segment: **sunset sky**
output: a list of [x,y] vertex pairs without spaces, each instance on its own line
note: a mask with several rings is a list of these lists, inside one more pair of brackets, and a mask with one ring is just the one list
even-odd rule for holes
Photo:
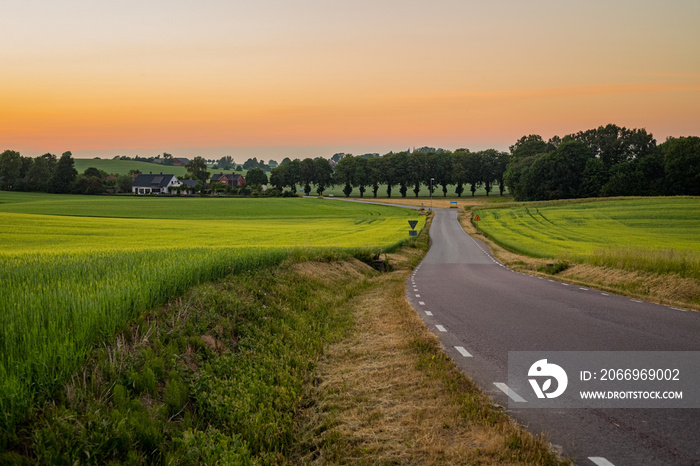
[[326,156],[339,152],[385,152],[423,146],[505,150],[523,134],[562,135],[610,123],[649,130],[660,143],[668,136],[700,135],[700,0],[571,1],[361,0],[344,1],[120,0],[3,0],[0,10],[0,150],[13,149],[27,156],[71,150],[75,156],[155,155],[166,151],[181,157],[200,155],[211,158],[232,155],[239,162],[251,156],[269,158]]

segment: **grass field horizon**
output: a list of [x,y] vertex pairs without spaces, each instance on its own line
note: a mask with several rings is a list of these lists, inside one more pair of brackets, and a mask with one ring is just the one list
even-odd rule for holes
[[620,198],[524,203],[500,206],[480,206],[472,210],[474,218],[477,214],[481,220],[473,222],[478,229],[502,247],[531,257],[555,259],[621,269],[642,271],[661,274],[676,274],[682,277],[700,280],[700,199],[691,197],[670,197],[666,198]]
[[0,425],[8,427],[24,417],[35,403],[50,399],[63,381],[78,369],[90,347],[104,341],[145,310],[168,301],[196,284],[218,279],[230,273],[277,264],[297,251],[318,255],[351,254],[369,254],[370,250],[389,249],[408,238],[408,219],[419,220],[418,230],[426,220],[415,212],[397,208],[311,199],[192,199],[83,196],[10,193],[0,192],[0,219],[5,227],[0,235]]

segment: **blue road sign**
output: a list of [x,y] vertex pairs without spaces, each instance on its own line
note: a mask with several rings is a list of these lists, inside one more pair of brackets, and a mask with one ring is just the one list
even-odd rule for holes
[[412,229],[416,229],[415,228],[418,222],[417,220],[409,220],[408,222]]

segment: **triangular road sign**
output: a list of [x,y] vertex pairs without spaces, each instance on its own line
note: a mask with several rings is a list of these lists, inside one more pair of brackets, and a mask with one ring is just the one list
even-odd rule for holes
[[411,227],[411,229],[415,229],[416,226],[418,222],[417,220],[409,220],[408,222]]
[[479,216],[480,215],[476,215],[476,218],[475,216],[474,221],[479,221],[481,220]]

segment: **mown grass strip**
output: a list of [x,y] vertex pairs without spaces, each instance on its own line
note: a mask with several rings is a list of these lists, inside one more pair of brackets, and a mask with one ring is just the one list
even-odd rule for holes
[[427,234],[422,234],[417,248],[406,247],[388,257],[394,272],[371,278],[372,286],[348,302],[355,317],[352,332],[349,337],[330,345],[319,363],[314,385],[310,389],[297,429],[299,443],[292,458],[295,464],[520,464],[554,465],[570,463],[558,459],[543,436],[533,436],[518,427],[480,391],[478,387],[462,374],[443,350],[438,339],[429,331],[405,299],[405,284],[410,272],[427,250]]

